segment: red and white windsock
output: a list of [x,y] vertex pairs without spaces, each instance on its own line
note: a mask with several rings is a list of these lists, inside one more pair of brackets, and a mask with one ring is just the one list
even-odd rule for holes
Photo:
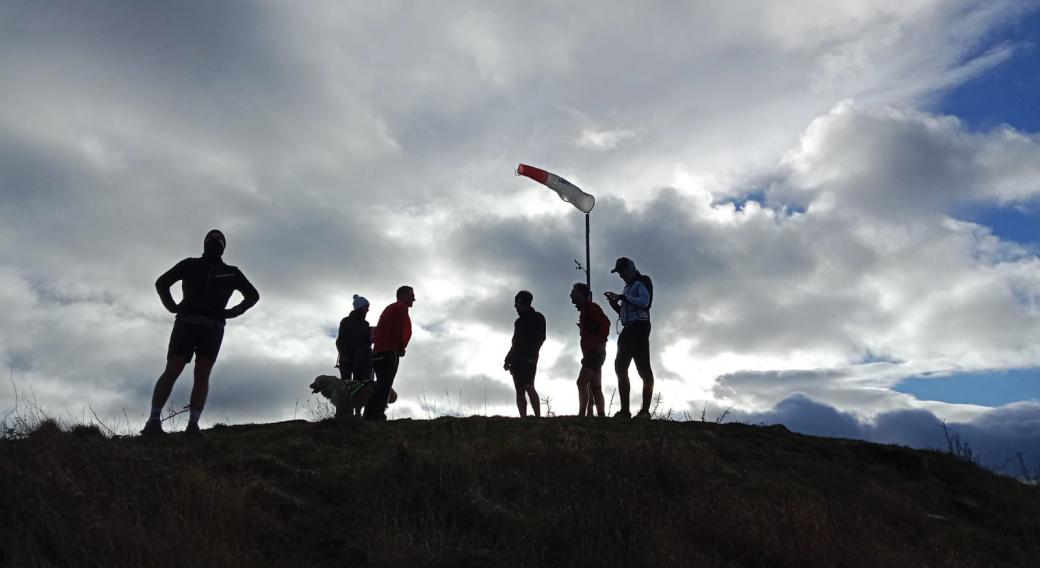
[[584,213],[589,213],[595,206],[595,197],[586,193],[563,178],[549,172],[524,164],[520,164],[517,169],[517,173],[530,178],[545,185],[556,192],[563,201],[570,203]]

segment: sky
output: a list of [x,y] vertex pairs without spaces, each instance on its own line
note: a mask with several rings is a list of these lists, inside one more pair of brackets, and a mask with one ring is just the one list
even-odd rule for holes
[[[536,386],[557,415],[577,412],[578,336],[568,295],[584,251],[584,217],[549,190],[513,173],[519,162],[562,175],[598,199],[591,216],[592,282],[597,297],[623,285],[609,270],[618,256],[629,256],[655,283],[651,350],[662,412],[781,424],[799,432],[941,448],[943,420],[994,464],[1019,451],[1040,462],[1040,119],[1040,0],[829,0],[631,3],[622,1],[379,3],[353,1],[93,2],[8,0],[0,10],[0,358],[9,384],[0,393],[5,415],[27,401],[69,421],[93,417],[136,428],[145,420],[173,321],[154,293],[154,279],[183,258],[201,255],[204,233],[219,227],[228,238],[224,261],[239,267],[261,292],[258,306],[228,325],[202,425],[311,418],[319,403],[306,386],[319,374],[336,374],[334,336],[356,293],[372,301],[372,323],[402,283],[415,287],[414,335],[396,381],[392,418],[424,418],[441,413],[516,415],[511,380],[500,364],[511,340],[515,291],[529,289],[549,325]],[[191,375],[184,373],[169,404],[186,405]],[[617,381],[608,362],[603,381],[608,398]]]

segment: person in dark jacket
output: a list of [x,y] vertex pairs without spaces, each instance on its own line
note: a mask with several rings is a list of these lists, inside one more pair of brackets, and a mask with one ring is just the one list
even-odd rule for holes
[[373,332],[366,318],[370,306],[368,300],[358,295],[353,295],[353,311],[346,317],[341,320],[336,344],[339,356],[339,366],[343,381],[357,380],[362,381],[370,381],[372,376],[371,367]]
[[[176,316],[168,347],[167,364],[154,389],[150,416],[141,434],[148,436],[163,434],[160,416],[176,381],[193,356],[197,355],[194,371],[194,382],[190,398],[190,416],[186,431],[187,435],[202,435],[198,423],[208,394],[209,378],[222,342],[226,320],[240,316],[259,301],[259,293],[238,268],[224,263],[222,257],[226,243],[224,235],[218,230],[211,230],[204,238],[204,254],[198,258],[187,258],[159,277],[154,285],[165,308]],[[174,300],[169,289],[179,280],[182,288],[182,301],[178,304]],[[228,310],[226,306],[234,291],[240,292],[244,300]]]
[[534,416],[540,418],[540,405],[539,396],[534,386],[539,350],[546,337],[546,324],[544,316],[532,307],[533,295],[524,289],[515,296],[514,306],[519,316],[515,322],[511,348],[505,358],[504,369],[511,373],[516,391],[516,401],[521,418],[527,416],[527,401],[525,397],[529,397]]

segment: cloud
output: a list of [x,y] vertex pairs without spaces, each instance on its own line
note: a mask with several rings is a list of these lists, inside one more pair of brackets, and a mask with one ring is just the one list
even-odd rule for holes
[[1018,475],[1017,455],[1021,453],[1026,464],[1040,463],[1040,404],[1024,402],[990,410],[971,421],[945,421],[947,433],[943,432],[944,420],[927,410],[898,410],[879,413],[869,418],[862,418],[816,401],[800,392],[783,400],[769,411],[748,413],[731,409],[728,419],[755,424],[783,424],[792,431],[812,435],[860,439],[881,443],[944,451],[948,450],[947,434],[957,442],[968,445],[983,465],[1011,475]]
[[581,135],[576,144],[580,148],[597,151],[614,150],[623,140],[635,137],[635,132],[629,130],[617,129],[601,131],[587,130],[582,131]]

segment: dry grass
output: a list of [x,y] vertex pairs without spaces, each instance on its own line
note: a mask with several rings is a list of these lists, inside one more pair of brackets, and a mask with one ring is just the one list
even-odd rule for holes
[[71,427],[42,419],[19,438],[0,441],[0,566],[204,567],[315,566],[742,566],[753,567],[814,566],[1035,566],[1040,555],[1040,490],[943,453],[792,434],[782,428],[700,422],[471,418],[370,424],[354,421],[293,422],[213,428],[199,441],[175,433],[162,439],[111,438],[98,426]]

